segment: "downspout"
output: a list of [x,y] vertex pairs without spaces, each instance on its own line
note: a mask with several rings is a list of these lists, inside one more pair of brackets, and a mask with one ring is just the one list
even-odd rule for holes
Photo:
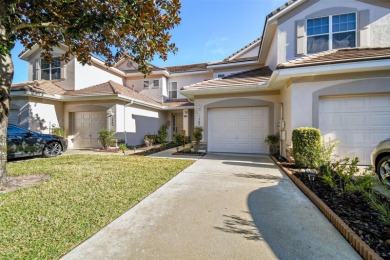
[[280,119],[279,123],[280,145],[280,151],[279,151],[281,156],[282,156],[283,146],[285,138],[285,127],[284,114],[284,110],[283,103],[280,103]]
[[123,120],[124,124],[124,135],[125,145],[127,145],[127,141],[126,126],[126,107],[128,107],[134,104],[134,103],[133,99],[131,102],[124,105],[124,122]]

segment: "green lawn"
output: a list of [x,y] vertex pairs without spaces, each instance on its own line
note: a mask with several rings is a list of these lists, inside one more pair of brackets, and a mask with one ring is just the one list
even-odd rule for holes
[[51,159],[43,159],[24,161],[7,164],[9,175],[14,176],[28,174],[49,174],[51,179],[37,186],[25,188],[17,191],[5,194],[0,194],[0,259],[12,259],[16,258],[29,259],[56,259],[63,255],[108,224],[191,164],[194,161],[182,160],[158,159],[142,157],[89,155],[74,155],[70,156],[62,156]]

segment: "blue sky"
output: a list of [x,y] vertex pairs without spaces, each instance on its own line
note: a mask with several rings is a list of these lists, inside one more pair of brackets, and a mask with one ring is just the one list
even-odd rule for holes
[[[233,53],[257,38],[261,36],[265,20],[265,16],[281,5],[288,1],[286,0],[182,0],[181,16],[182,20],[180,25],[172,30],[172,42],[176,43],[179,50],[176,54],[169,54],[167,61],[155,60],[151,63],[158,66],[169,66],[221,60]],[[17,57],[24,47],[17,43],[12,53],[15,69],[14,83],[27,81],[27,62],[21,60]]]

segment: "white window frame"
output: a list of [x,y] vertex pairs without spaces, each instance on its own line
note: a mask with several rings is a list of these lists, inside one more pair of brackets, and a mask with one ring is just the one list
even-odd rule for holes
[[[47,80],[57,80],[61,79],[61,64],[60,57],[56,56],[57,57],[52,57],[52,59],[51,63],[48,64],[49,66],[48,68],[42,68],[43,63],[47,64],[43,59],[40,60],[40,79],[43,79],[42,74],[43,71],[49,71],[49,79]],[[52,78],[53,72],[51,72],[55,69],[59,69],[60,70],[60,74],[59,78],[54,79]],[[59,61],[60,66],[58,67],[52,67],[53,61],[54,59],[58,59]],[[34,75],[33,76],[34,78]]]
[[[329,36],[328,45],[328,50],[333,50],[333,35],[336,34],[342,33],[355,32],[355,47],[357,47],[357,39],[358,29],[357,25],[358,21],[357,12],[347,12],[349,13],[333,14],[333,15],[317,17],[306,19],[306,28],[309,28],[308,27],[308,21],[311,20],[328,17],[329,19],[329,32],[324,34],[306,35],[307,39],[306,38],[306,42],[308,42],[308,38],[312,37],[328,35]],[[355,14],[355,29],[353,30],[349,30],[338,32],[333,32],[333,17],[336,16],[345,15],[347,14]],[[316,52],[313,52],[309,53],[307,49],[307,54],[313,54]],[[307,33],[307,29],[306,30]]]
[[[168,91],[169,99],[177,99],[178,97],[178,86],[177,82],[170,82],[169,85]],[[174,92],[176,97],[173,96]],[[174,85],[173,87],[174,84],[176,89],[174,89]]]

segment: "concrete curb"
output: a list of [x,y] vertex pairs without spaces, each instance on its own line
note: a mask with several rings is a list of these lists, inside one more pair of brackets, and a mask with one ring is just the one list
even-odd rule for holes
[[290,171],[286,168],[271,155],[270,156],[271,158],[286,174],[298,187],[320,210],[338,230],[349,242],[355,249],[364,259],[371,260],[377,260],[382,259],[379,255],[364,242],[351,228],[339,217],[319,198],[303,183]]

